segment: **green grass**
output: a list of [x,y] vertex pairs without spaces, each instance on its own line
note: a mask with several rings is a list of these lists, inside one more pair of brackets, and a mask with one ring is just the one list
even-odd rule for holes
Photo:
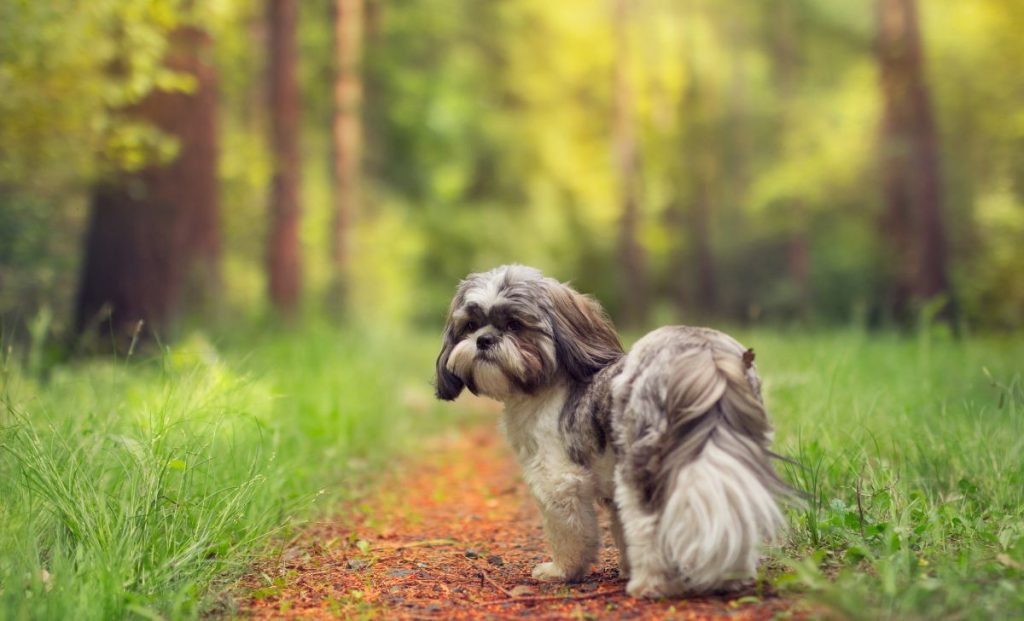
[[[354,334],[316,326],[301,333],[237,336],[212,344],[197,336],[146,360],[84,362],[53,368],[44,380],[25,372],[12,354],[4,363],[0,431],[0,618],[107,619],[143,617],[192,618],[209,611],[231,614],[224,586],[300,520],[324,511],[364,487],[387,458],[447,420],[456,408],[431,402],[429,383],[437,336]],[[797,333],[762,330],[739,335],[756,350],[780,451],[801,461],[786,476],[809,494],[805,507],[793,507],[788,545],[774,552],[766,574],[786,591],[838,616],[869,619],[1002,618],[1024,615],[1024,344],[1022,337],[951,340],[940,335],[905,338],[856,332]]]
[[790,544],[778,553],[775,561],[787,570],[778,580],[842,617],[870,619],[988,619],[1024,616],[1024,383],[1024,342],[1020,337],[975,339],[958,342],[925,333],[916,339],[849,333],[812,336],[758,332],[743,339],[757,350],[760,371],[766,379],[766,398],[777,429],[777,450],[798,460],[803,466],[786,468],[790,480],[809,494],[806,507],[792,510]]
[[254,342],[239,337],[219,350],[197,336],[154,357],[129,361],[91,361],[53,369],[45,381],[25,375],[10,353],[4,365],[0,425],[0,619],[192,618],[212,608],[230,612],[230,601],[214,600],[224,585],[296,519],[329,509],[338,499],[354,493],[383,460],[449,411],[434,406],[430,389],[434,340],[349,334],[316,327],[300,334],[276,334]]

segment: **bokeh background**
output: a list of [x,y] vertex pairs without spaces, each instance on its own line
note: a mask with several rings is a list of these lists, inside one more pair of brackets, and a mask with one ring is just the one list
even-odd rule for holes
[[904,327],[933,320],[957,330],[1019,329],[1024,307],[1024,4],[1002,0],[784,0],[487,0],[210,0],[6,0],[0,4],[0,312],[8,339],[43,331],[77,347],[92,334],[114,335],[122,347],[144,318],[142,334],[171,340],[188,325],[217,326],[250,320],[299,322],[311,316],[438,329],[456,281],[468,272],[511,261],[529,263],[598,296],[622,326],[671,322],[851,324]]
[[[712,324],[756,349],[779,454],[795,460],[778,466],[807,502],[789,510],[786,542],[770,554],[758,583],[843,619],[997,619],[1021,617],[1024,595],[1024,1],[997,0],[0,0],[0,619],[200,619],[244,616],[254,605],[277,617],[297,612],[280,588],[310,575],[267,571],[313,520],[375,519],[362,503],[380,483],[432,456],[423,439],[475,426],[493,433],[497,406],[464,396],[453,405],[433,399],[434,363],[450,298],[464,274],[512,261],[531,264],[600,298],[629,342],[660,323]],[[372,616],[379,585],[347,592],[317,573],[323,608],[348,619]],[[375,560],[355,533],[314,543],[340,558]],[[482,553],[494,542],[463,542]]]

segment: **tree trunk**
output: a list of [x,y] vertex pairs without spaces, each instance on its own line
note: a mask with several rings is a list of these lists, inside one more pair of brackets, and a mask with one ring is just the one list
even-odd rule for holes
[[681,104],[680,116],[684,135],[679,147],[681,168],[678,177],[676,208],[680,214],[673,219],[679,228],[677,239],[686,241],[685,248],[681,245],[674,258],[674,285],[676,304],[681,314],[705,318],[715,314],[718,308],[718,286],[716,261],[712,243],[713,191],[719,154],[714,146],[720,142],[712,136],[712,119],[707,102],[703,101],[695,63],[696,53],[692,31],[688,23],[693,10],[691,6],[685,18],[686,57],[687,81]]
[[712,201],[710,193],[713,180],[714,165],[711,154],[705,153],[693,158],[699,148],[707,148],[707,143],[702,147],[691,147],[692,177],[692,190],[690,212],[688,223],[690,245],[692,250],[693,262],[696,268],[696,281],[697,285],[695,307],[699,315],[706,318],[716,314],[718,305],[718,286],[716,274],[715,258],[711,242],[711,233]]
[[646,273],[644,251],[638,239],[638,231],[640,224],[640,170],[639,156],[633,124],[634,120],[633,96],[629,79],[628,12],[628,0],[615,0],[613,17],[616,51],[614,66],[614,102],[613,139],[620,186],[621,217],[619,235],[620,289],[624,324],[634,326],[641,324],[646,318],[649,306],[649,294]]
[[189,159],[188,163],[183,162],[182,179],[186,179],[191,187],[190,197],[182,201],[182,207],[189,212],[186,239],[186,251],[192,254],[188,262],[184,294],[186,308],[209,312],[216,309],[220,298],[222,284],[220,279],[221,237],[218,166],[219,161],[218,82],[215,67],[203,61],[212,53],[212,42],[208,34],[198,29],[190,29],[182,35],[191,40],[195,53],[191,56],[197,81],[197,88],[189,105],[193,107],[193,121],[189,124],[188,153],[182,153],[181,159]]
[[[799,4],[797,0],[782,0],[776,5],[773,52],[775,68],[778,79],[781,109],[779,128],[779,146],[781,151],[787,135],[797,124],[795,104],[800,69],[798,14]],[[796,290],[795,308],[799,318],[806,320],[810,317],[812,294],[810,283],[810,246],[807,236],[808,218],[804,201],[798,197],[792,197],[786,206],[784,216],[788,220],[787,261],[788,275]]]
[[361,150],[362,138],[361,111],[362,94],[361,63],[363,15],[363,0],[336,0],[334,34],[336,69],[334,88],[334,109],[332,123],[333,148],[334,216],[331,245],[332,277],[330,304],[335,312],[343,309],[349,282],[349,273],[351,224],[360,207]]
[[270,299],[275,308],[285,316],[294,316],[298,309],[301,289],[301,268],[299,238],[300,210],[299,186],[300,182],[299,122],[300,112],[299,95],[296,77],[297,53],[296,37],[298,4],[297,0],[268,0],[267,9],[269,44],[269,89],[272,148],[274,163],[270,208],[270,225],[267,255]]
[[218,152],[216,75],[214,69],[203,62],[210,43],[208,35],[196,28],[184,27],[169,34],[168,68],[193,75],[197,88],[191,93],[155,91],[124,113],[130,117],[152,125],[176,139],[180,150],[170,163],[154,163],[135,173],[121,173],[98,184],[93,191],[83,265],[76,305],[75,331],[82,337],[98,329],[101,336],[109,336],[116,351],[125,351],[142,320],[146,329],[138,334],[144,339],[165,333],[181,307],[187,288],[198,299],[210,298],[217,284],[220,235],[217,171]]
[[809,319],[811,314],[811,301],[810,274],[811,256],[808,239],[805,230],[802,201],[795,199],[792,206],[794,217],[792,228],[787,244],[787,269],[790,278],[796,288],[796,310],[799,318],[805,320]]
[[[880,161],[886,210],[882,231],[889,241],[895,266],[889,294],[890,311],[897,321],[908,322],[913,319],[912,303],[950,294],[947,272],[947,253],[942,211],[942,196],[937,134],[924,73],[924,63],[915,0],[877,0],[878,37],[877,50],[883,99],[883,113]],[[952,310],[949,304],[942,313],[948,317]]]

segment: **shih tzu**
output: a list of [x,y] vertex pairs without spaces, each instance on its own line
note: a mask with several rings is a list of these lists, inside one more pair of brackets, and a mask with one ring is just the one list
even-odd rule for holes
[[735,589],[754,576],[761,544],[775,537],[784,521],[775,497],[789,493],[771,465],[771,428],[761,401],[760,382],[753,365],[753,353],[725,334],[709,329],[678,326],[658,328],[641,339],[625,354],[612,324],[598,302],[530,267],[510,265],[471,275],[461,282],[450,308],[436,369],[436,394],[441,399],[454,400],[463,389],[504,402],[503,428],[524,471],[524,478],[540,508],[553,561],[536,565],[532,575],[539,580],[579,581],[597,559],[599,536],[596,503],[607,508],[629,595],[661,597]]

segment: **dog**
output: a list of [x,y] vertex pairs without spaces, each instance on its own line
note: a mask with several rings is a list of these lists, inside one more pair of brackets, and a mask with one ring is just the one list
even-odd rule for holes
[[778,501],[791,492],[772,467],[772,429],[764,408],[753,353],[726,334],[710,329],[680,326],[662,327],[643,337],[625,354],[612,322],[597,301],[533,268],[520,265],[507,265],[465,277],[451,303],[436,364],[436,396],[452,401],[465,389],[504,403],[502,428],[522,468],[524,479],[539,507],[552,560],[537,565],[531,573],[537,580],[575,582],[584,578],[597,558],[600,539],[596,504],[608,510],[622,578],[628,576],[627,591],[631,596],[655,598],[729,591],[746,586],[755,575],[761,544],[774,539],[785,525]]

